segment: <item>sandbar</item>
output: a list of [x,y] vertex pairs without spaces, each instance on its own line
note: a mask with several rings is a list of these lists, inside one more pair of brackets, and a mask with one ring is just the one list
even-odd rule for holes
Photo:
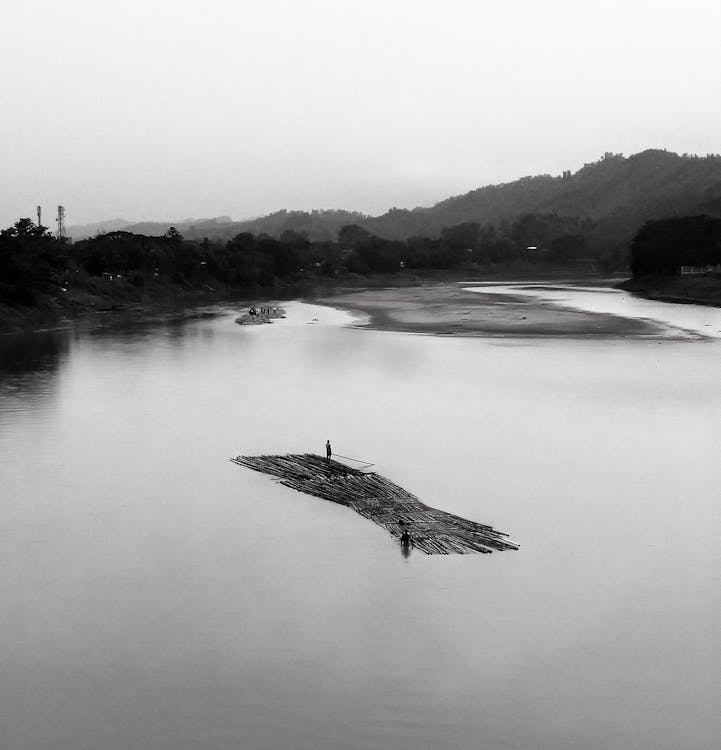
[[366,318],[357,325],[374,329],[451,336],[584,337],[588,336],[666,338],[688,338],[688,333],[654,321],[579,310],[527,296],[469,291],[458,283],[438,283],[427,285],[358,290],[338,290],[336,294],[313,300],[319,303],[359,313]]

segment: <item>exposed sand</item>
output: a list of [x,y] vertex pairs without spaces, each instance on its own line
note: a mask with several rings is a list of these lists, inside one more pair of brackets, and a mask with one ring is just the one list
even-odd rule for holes
[[563,307],[529,297],[467,291],[457,284],[450,283],[410,287],[391,288],[344,292],[314,301],[367,315],[369,322],[361,324],[375,329],[444,335],[479,336],[602,336],[678,338],[685,337],[681,331],[651,321],[583,311]]

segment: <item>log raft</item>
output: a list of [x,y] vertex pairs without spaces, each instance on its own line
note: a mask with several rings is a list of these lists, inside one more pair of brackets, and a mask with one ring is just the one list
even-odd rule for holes
[[256,325],[272,323],[276,319],[286,319],[286,313],[284,309],[279,307],[274,307],[268,306],[259,308],[254,305],[251,309],[256,310],[252,315],[249,311],[241,315],[234,321],[240,325]]
[[495,550],[517,550],[520,546],[509,539],[508,535],[490,527],[426,505],[413,495],[379,474],[352,468],[334,460],[329,460],[313,454],[239,456],[229,459],[235,463],[275,477],[284,486],[349,507],[366,518],[383,527],[399,541],[404,528],[410,533],[413,545],[427,554],[446,554],[489,553]]

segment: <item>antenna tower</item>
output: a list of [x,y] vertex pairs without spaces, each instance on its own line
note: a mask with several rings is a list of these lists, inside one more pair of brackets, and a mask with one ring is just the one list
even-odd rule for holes
[[63,206],[58,206],[58,210],[56,222],[57,224],[57,231],[56,235],[59,240],[65,237],[65,210]]
[[41,206],[38,205],[36,209],[37,215],[37,225],[39,228],[42,224],[41,221],[41,215],[42,211]]

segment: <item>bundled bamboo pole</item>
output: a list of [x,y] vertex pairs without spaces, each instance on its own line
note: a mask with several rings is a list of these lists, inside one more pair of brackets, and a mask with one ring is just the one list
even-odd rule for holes
[[364,517],[383,527],[395,538],[400,538],[404,529],[410,532],[414,546],[427,554],[465,554],[469,552],[489,553],[494,550],[516,550],[520,547],[506,535],[488,526],[424,505],[418,498],[379,474],[359,470],[314,454],[291,454],[284,455],[239,456],[229,459],[239,465],[273,476],[282,484],[292,489],[350,507]]

